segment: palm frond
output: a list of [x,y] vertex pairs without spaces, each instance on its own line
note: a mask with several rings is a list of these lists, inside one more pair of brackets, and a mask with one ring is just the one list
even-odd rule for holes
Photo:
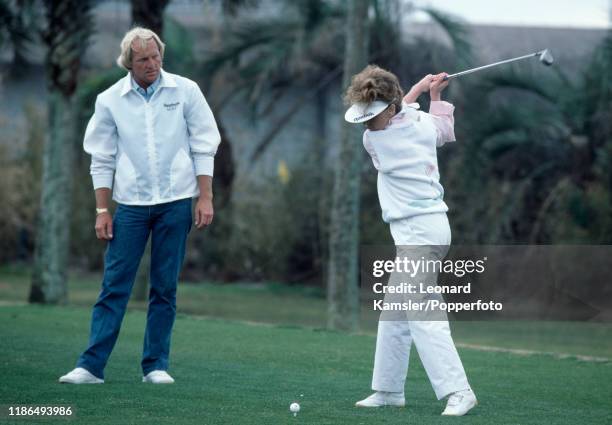
[[267,48],[272,51],[281,46],[290,42],[289,38],[299,24],[298,22],[275,18],[272,18],[261,21],[245,21],[238,24],[223,37],[227,40],[219,50],[208,52],[207,57],[203,64],[204,69],[208,72],[212,74],[216,73],[226,65],[235,65],[246,55],[259,48]]
[[93,30],[92,2],[88,0],[81,1],[71,0],[60,2],[55,2],[51,0],[45,0],[45,7],[47,27],[43,31],[42,37],[48,48],[46,63],[48,71],[50,86],[67,97],[72,97],[77,87],[80,62],[88,45],[90,36]]
[[253,8],[259,4],[259,0],[221,0],[221,7],[223,12],[231,16],[236,16],[241,9],[248,8]]
[[609,110],[612,106],[612,84],[610,76],[612,73],[612,30],[608,30],[606,37],[595,50],[592,58],[583,75],[583,102],[587,109],[586,115],[593,115],[599,110]]
[[519,72],[510,67],[508,70],[493,72],[478,81],[479,89],[487,91],[491,96],[496,90],[509,89],[520,90],[534,94],[546,101],[550,103],[555,104],[559,102],[561,95],[558,90],[559,85],[559,81],[552,78],[541,78],[541,75],[523,70]]
[[340,12],[326,2],[318,0],[301,0],[293,5],[300,13],[267,18],[247,19],[238,21],[227,31],[226,40],[218,51],[210,53],[204,65],[204,71],[211,76],[223,70],[232,74],[235,82],[248,80],[253,83],[248,85],[237,84],[245,93],[247,99],[253,110],[257,109],[260,102],[266,98],[261,94],[273,95],[278,99],[283,95],[282,91],[298,81],[303,81],[313,74],[321,76],[326,68],[326,63],[317,63],[313,58],[322,32]]
[[37,35],[40,30],[41,16],[35,0],[26,0],[16,1],[2,0],[0,3],[0,47],[9,44],[14,52],[14,61],[20,64],[27,62],[26,57],[30,50],[30,46],[37,41]]
[[6,0],[2,0],[0,3],[0,48],[5,44],[11,29],[13,20],[13,11],[9,6],[9,2]]
[[452,15],[431,7],[425,7],[419,9],[424,12],[446,33],[452,42],[452,46],[457,56],[457,66],[469,66],[473,61],[473,54],[470,42],[469,41],[469,32],[465,24]]

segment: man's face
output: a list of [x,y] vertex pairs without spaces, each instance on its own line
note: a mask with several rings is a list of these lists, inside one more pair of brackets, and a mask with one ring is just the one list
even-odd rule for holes
[[156,43],[153,39],[148,39],[145,48],[142,48],[140,40],[136,40],[131,44],[132,54],[132,67],[131,71],[134,79],[141,87],[146,88],[154,82],[160,74],[161,66],[161,55],[158,47]]

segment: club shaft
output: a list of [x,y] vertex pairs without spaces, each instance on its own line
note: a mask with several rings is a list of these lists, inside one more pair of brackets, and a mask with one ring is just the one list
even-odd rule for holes
[[540,54],[540,52],[538,52],[518,57],[505,60],[490,64],[475,68],[469,69],[464,71],[449,75],[446,79],[451,79],[463,75],[468,74],[496,66],[512,62],[529,58],[536,56]]

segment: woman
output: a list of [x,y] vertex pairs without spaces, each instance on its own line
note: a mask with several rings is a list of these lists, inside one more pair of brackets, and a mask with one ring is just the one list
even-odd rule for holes
[[[352,105],[345,115],[346,120],[353,123],[364,123],[367,128],[363,136],[363,144],[378,171],[377,189],[384,222],[388,223],[396,246],[421,246],[444,247],[441,257],[445,256],[451,241],[450,227],[446,215],[448,208],[443,200],[444,189],[439,182],[436,148],[454,140],[453,104],[441,101],[441,93],[449,84],[444,78],[448,74],[428,75],[412,87],[404,97],[396,75],[371,64],[353,78],[346,95],[346,102]],[[438,320],[405,320],[385,320],[382,314],[379,323],[372,386],[375,393],[355,404],[359,407],[405,406],[404,388],[411,344],[415,343],[422,362],[438,399],[448,397],[447,406],[441,415],[462,416],[477,404],[452,339],[446,315]],[[429,113],[421,112],[415,101],[425,91],[430,91],[431,104]]]

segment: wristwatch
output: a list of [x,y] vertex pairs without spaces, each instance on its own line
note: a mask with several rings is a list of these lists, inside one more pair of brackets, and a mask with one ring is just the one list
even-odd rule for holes
[[103,213],[107,213],[109,211],[108,208],[96,208],[96,216],[97,216]]

